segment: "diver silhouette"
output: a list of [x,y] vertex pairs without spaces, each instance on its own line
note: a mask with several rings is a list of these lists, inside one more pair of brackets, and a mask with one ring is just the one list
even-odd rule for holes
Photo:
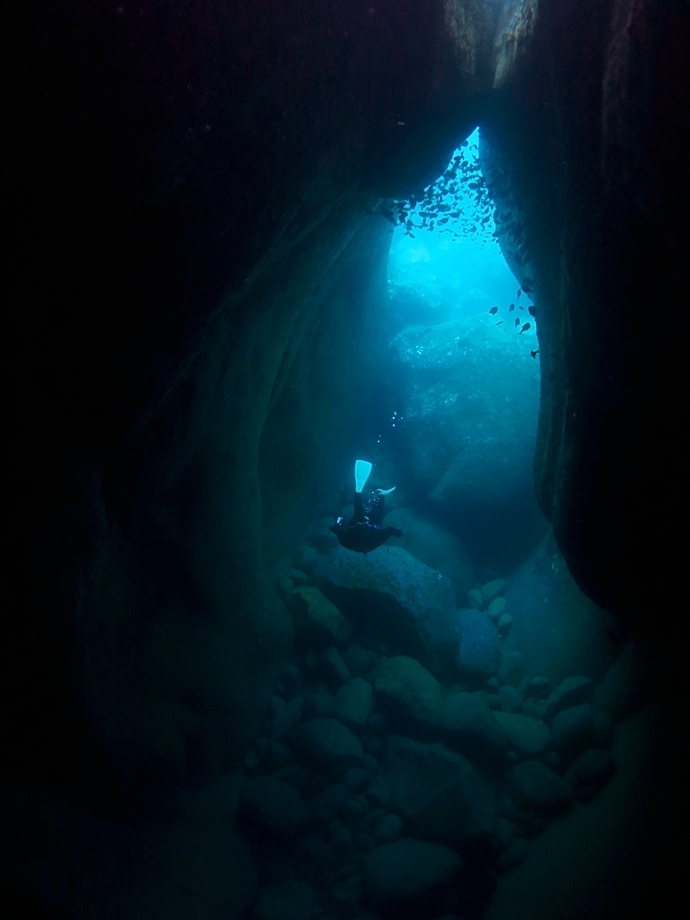
[[373,466],[369,461],[356,460],[355,467],[354,515],[346,524],[341,516],[330,529],[343,547],[352,551],[367,554],[385,543],[391,536],[402,537],[404,531],[391,526],[383,528],[382,523],[384,514],[385,496],[393,491],[395,487],[387,490],[375,489],[368,507],[364,508],[363,489]]

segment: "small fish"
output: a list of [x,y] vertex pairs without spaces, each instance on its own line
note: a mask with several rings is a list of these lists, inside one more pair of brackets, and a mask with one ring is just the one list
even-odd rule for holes
[[499,321],[494,324],[497,325],[497,326],[503,324],[503,321]]
[[531,323],[528,322],[524,324],[520,330],[519,334],[521,334],[527,331],[531,328]]
[[526,283],[523,283],[522,288],[525,293],[530,293],[534,290],[533,289],[530,284]]
[[495,315],[498,311],[498,306],[492,306],[489,311],[489,312],[491,315]]
[[520,287],[517,291],[517,298],[521,298],[520,297],[522,293],[522,289]]
[[519,317],[518,316],[515,320],[515,327],[517,327],[520,325],[520,321],[521,322]]
[[509,311],[511,312],[515,310],[515,304],[513,303],[512,302],[509,306]]
[[536,309],[534,305],[530,305],[528,309],[528,312],[534,317],[536,317]]
[[539,349],[535,349],[537,350],[531,350],[530,353],[532,358],[535,359],[536,359],[536,357],[539,353]]

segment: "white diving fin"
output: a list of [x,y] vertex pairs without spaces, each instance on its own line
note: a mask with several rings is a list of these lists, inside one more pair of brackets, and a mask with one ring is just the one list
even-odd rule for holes
[[369,477],[373,467],[371,462],[363,460],[356,460],[355,465],[355,491],[361,493]]

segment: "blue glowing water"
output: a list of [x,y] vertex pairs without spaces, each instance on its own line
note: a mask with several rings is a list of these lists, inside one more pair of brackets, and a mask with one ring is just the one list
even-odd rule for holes
[[[444,182],[440,178],[433,188],[435,200],[448,205],[448,212],[439,212],[436,219],[424,219],[425,208],[422,203],[409,211],[412,224],[400,223],[394,232],[389,259],[389,279],[393,288],[404,287],[417,290],[434,308],[430,312],[429,321],[485,313],[494,305],[501,307],[495,321],[508,320],[507,310],[510,303],[518,302],[527,309],[532,302],[525,293],[517,300],[518,283],[506,263],[494,234],[493,208],[487,193],[472,187],[482,180],[478,159],[478,129],[453,154],[448,169],[456,162],[458,179]],[[448,216],[459,212],[456,218]]]

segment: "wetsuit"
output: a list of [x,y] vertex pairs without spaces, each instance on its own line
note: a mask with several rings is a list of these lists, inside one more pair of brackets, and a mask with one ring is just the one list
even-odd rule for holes
[[354,515],[346,524],[341,517],[330,529],[337,537],[340,544],[347,549],[365,554],[377,548],[387,541],[391,536],[402,537],[403,531],[394,527],[382,527],[385,500],[384,495],[379,489],[374,494],[370,506],[365,510],[361,492],[355,492],[354,501]]

